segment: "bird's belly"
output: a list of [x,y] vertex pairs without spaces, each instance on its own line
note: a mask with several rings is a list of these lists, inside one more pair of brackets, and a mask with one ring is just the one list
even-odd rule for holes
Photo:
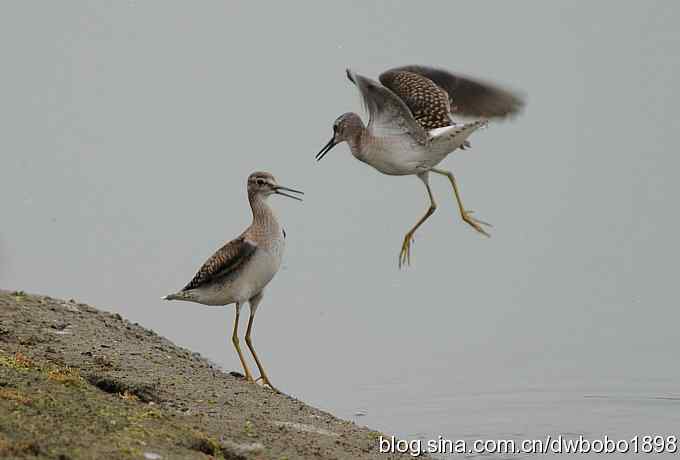
[[258,248],[250,259],[234,274],[203,288],[194,291],[195,301],[202,304],[218,306],[245,302],[261,292],[272,279],[280,268],[283,252],[283,243],[275,242],[268,249]]
[[273,247],[274,250],[270,249],[258,249],[243,269],[242,273],[234,284],[233,289],[237,302],[243,302],[251,298],[260,293],[273,278],[281,266],[282,252]]
[[[420,173],[425,171],[432,167],[430,164],[432,160],[424,146],[418,145],[388,144],[383,143],[372,146],[366,153],[364,157],[359,159],[365,162],[384,174],[389,175],[411,175]],[[435,164],[442,160],[442,156]]]

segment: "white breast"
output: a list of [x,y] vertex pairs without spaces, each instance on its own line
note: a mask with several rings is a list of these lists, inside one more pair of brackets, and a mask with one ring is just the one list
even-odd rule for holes
[[364,147],[360,155],[355,155],[361,161],[365,162],[384,174],[391,175],[407,175],[421,173],[423,164],[427,162],[428,158],[426,147],[413,141],[410,136],[396,136],[394,137],[378,138],[373,142]]
[[285,247],[285,242],[282,235],[278,238],[271,239],[268,244],[259,246],[244,268],[243,273],[239,278],[238,286],[234,286],[239,301],[244,301],[251,298],[261,292],[265,287],[273,278],[280,268]]

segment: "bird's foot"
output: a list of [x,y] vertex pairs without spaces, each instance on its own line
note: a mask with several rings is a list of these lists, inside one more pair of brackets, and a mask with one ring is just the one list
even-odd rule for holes
[[249,372],[246,372],[246,376],[240,372],[236,371],[232,371],[228,373],[234,377],[241,379],[245,379],[247,381],[251,383],[255,383],[256,381]]
[[271,389],[277,393],[281,393],[278,389],[274,387],[266,376],[267,375],[262,375],[254,381],[256,383],[261,381],[263,386],[267,386]]
[[399,257],[399,264],[398,262],[399,269],[406,265],[410,265],[411,245],[413,241],[413,233],[407,233],[404,238],[401,249]]
[[469,210],[464,210],[461,214],[462,219],[480,233],[490,238],[490,234],[481,226],[483,225],[489,227],[493,227],[490,223],[477,219],[471,216],[474,212]]
[[461,150],[466,150],[467,148],[471,148],[471,143],[467,140],[463,142],[463,143],[460,147]]

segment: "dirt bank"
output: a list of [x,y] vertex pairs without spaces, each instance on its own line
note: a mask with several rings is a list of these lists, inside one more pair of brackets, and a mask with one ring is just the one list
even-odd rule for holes
[[345,459],[394,458],[377,452],[378,433],[335,417],[292,398],[246,382],[240,377],[221,372],[199,355],[177,346],[153,332],[113,314],[103,312],[82,303],[0,290],[0,457],[30,457],[64,459],[91,458],[136,458],[159,459],[216,457],[230,459],[296,459],[300,458]]

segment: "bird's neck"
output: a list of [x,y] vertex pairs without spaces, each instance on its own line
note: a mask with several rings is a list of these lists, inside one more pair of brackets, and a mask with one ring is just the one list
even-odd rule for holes
[[365,154],[364,147],[369,139],[370,138],[370,134],[366,128],[362,125],[356,128],[352,134],[346,140],[348,144],[353,155],[354,156],[359,159],[363,158]]
[[278,222],[272,208],[268,205],[266,197],[259,193],[249,193],[249,200],[253,216],[253,225],[269,229],[273,229],[278,228]]

